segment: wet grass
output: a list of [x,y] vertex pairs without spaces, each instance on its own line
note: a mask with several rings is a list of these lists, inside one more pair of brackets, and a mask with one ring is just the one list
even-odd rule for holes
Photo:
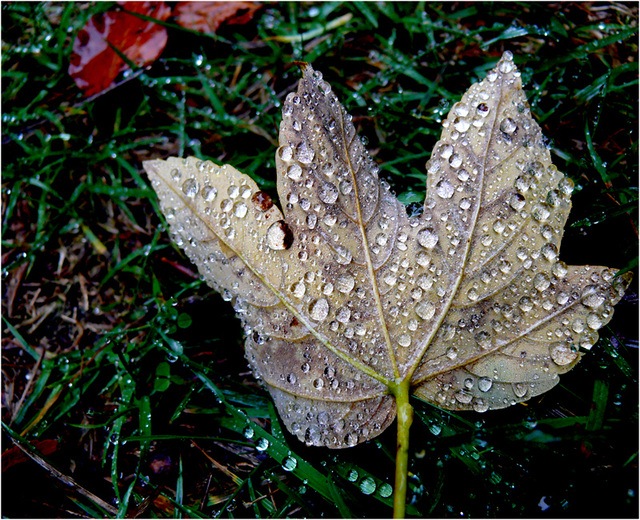
[[[405,204],[421,203],[424,196],[425,165],[449,107],[509,49],[520,67],[533,112],[549,141],[554,161],[577,185],[560,257],[569,264],[605,265],[633,270],[637,281],[638,75],[637,5],[633,4],[451,4],[357,2],[265,5],[247,25],[223,27],[215,38],[187,32],[168,20],[169,42],[160,60],[110,91],[85,102],[66,72],[73,36],[91,15],[112,5],[9,3],[2,4],[3,144],[2,152],[3,396],[3,515],[14,517],[62,516],[247,517],[390,516],[395,429],[357,448],[336,451],[308,448],[283,431],[269,397],[249,373],[243,355],[241,329],[229,304],[198,280],[190,263],[168,237],[155,198],[141,169],[142,159],[187,154],[233,164],[275,195],[275,146],[282,102],[300,75],[293,61],[308,61],[324,74],[352,116],[386,178]],[[548,394],[516,407],[483,415],[450,413],[415,401],[408,514],[418,516],[565,517],[636,516],[637,503],[637,286],[635,282],[591,353]]]

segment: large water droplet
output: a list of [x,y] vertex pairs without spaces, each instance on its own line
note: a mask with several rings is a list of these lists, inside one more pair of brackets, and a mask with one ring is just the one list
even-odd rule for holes
[[526,203],[525,197],[519,193],[514,193],[510,198],[509,203],[512,208],[517,211],[519,211],[523,209]]
[[297,459],[293,457],[289,456],[284,459],[282,466],[284,470],[289,472],[294,470],[297,466]]
[[288,249],[293,242],[293,234],[284,220],[280,220],[271,225],[267,231],[266,236],[267,246],[273,250],[281,250]]
[[234,213],[236,217],[240,218],[244,218],[246,215],[248,210],[247,205],[243,202],[237,202],[234,206]]
[[312,148],[304,141],[299,144],[297,151],[297,158],[300,163],[308,165],[312,162],[315,154]]
[[[344,440],[346,445],[351,447],[356,445],[357,444],[359,439],[358,435],[352,432],[351,432],[346,435]],[[357,472],[355,476],[357,480]]]
[[500,130],[505,133],[507,134],[511,134],[515,133],[517,129],[517,125],[515,121],[514,120],[510,118],[506,118],[501,122],[500,126]]
[[585,287],[582,296],[582,303],[586,306],[590,308],[594,309],[602,305],[606,300],[605,296],[597,292],[597,285],[590,285]]
[[326,298],[321,298],[311,304],[310,309],[310,317],[316,321],[322,321],[326,319],[328,315],[329,311],[329,304]]
[[263,451],[267,450],[269,446],[269,442],[268,440],[264,438],[260,438],[257,443],[255,448],[259,451]]
[[444,199],[448,199],[452,197],[456,189],[446,180],[441,180],[436,186],[436,192],[440,197]]
[[378,492],[381,497],[386,498],[390,497],[392,495],[393,491],[393,490],[392,486],[387,483],[383,483],[379,488]]
[[299,180],[302,176],[302,169],[300,165],[296,163],[293,163],[287,170],[287,175],[290,179],[295,180]]
[[332,204],[336,202],[339,196],[339,192],[335,185],[328,183],[323,183],[319,189],[318,194],[320,200],[328,204]]
[[366,477],[361,481],[360,485],[360,489],[363,494],[368,495],[369,495],[375,492],[376,488],[376,484],[372,477]]
[[454,127],[458,132],[463,133],[465,132],[470,128],[471,124],[470,120],[463,118],[455,117],[453,125]]
[[353,276],[349,273],[344,273],[337,278],[336,283],[336,289],[340,292],[346,294],[350,293],[353,289],[355,284],[355,280]]
[[483,377],[478,380],[478,389],[482,392],[488,392],[491,388],[493,383],[492,380],[486,377]]
[[539,273],[534,276],[533,283],[535,289],[541,292],[545,291],[550,285],[550,281],[548,276],[544,273]]
[[425,320],[430,320],[435,315],[436,307],[432,302],[428,301],[422,301],[416,306],[415,311],[417,315],[421,318]]
[[551,346],[550,350],[550,354],[552,359],[557,365],[562,366],[569,364],[577,358],[578,353],[571,349],[569,345],[562,343],[558,343]]
[[209,185],[205,185],[200,192],[201,196],[205,202],[210,202],[214,200],[217,194],[217,189],[214,187]]
[[434,248],[438,241],[438,236],[433,228],[424,228],[418,232],[417,237],[418,243],[422,246],[428,249]]
[[182,186],[182,190],[185,195],[192,198],[195,197],[198,191],[198,188],[196,180],[192,178],[188,178],[190,179],[185,180]]
[[411,344],[411,336],[408,334],[401,334],[397,339],[399,345],[406,348],[410,346]]
[[350,469],[347,475],[347,479],[351,482],[353,482],[357,481],[359,476],[357,471],[353,469]]

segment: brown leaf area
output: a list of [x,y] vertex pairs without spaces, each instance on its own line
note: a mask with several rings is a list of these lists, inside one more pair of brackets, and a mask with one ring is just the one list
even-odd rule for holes
[[183,27],[193,30],[205,33],[214,33],[223,24],[245,24],[251,20],[254,14],[261,6],[253,2],[178,2],[174,10],[174,16],[177,23]]
[[112,10],[102,14],[94,15],[76,37],[74,41],[68,72],[87,97],[98,93],[110,87],[120,72],[129,67],[112,47],[116,48],[130,60],[138,65],[145,65],[154,61],[161,53],[167,42],[167,32],[165,28],[153,22],[144,20],[128,12],[140,14],[161,20],[166,20],[172,10],[162,2],[124,2],[120,5],[124,10]]
[[428,163],[427,194],[422,213],[411,217],[378,175],[379,167],[372,161],[347,114],[322,76],[306,65],[298,89],[286,98],[276,159],[281,210],[266,199],[253,180],[232,167],[192,158],[148,161],[144,164],[170,226],[171,238],[184,249],[207,283],[231,300],[246,329],[246,357],[271,394],[286,428],[307,444],[335,448],[349,447],[381,434],[396,417],[394,390],[402,381],[409,381],[415,395],[444,409],[484,411],[506,407],[548,391],[598,341],[597,331],[609,321],[631,278],[606,267],[568,266],[558,258],[573,185],[552,163],[540,129],[532,117],[512,55],[507,52],[482,82],[473,85],[450,111]]

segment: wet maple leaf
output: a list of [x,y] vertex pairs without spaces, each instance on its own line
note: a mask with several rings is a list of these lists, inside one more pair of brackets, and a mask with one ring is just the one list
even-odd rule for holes
[[130,60],[138,65],[142,66],[155,61],[164,49],[167,41],[167,32],[164,27],[131,14],[136,13],[162,20],[166,20],[172,11],[162,2],[123,2],[121,5],[124,10],[112,10],[93,16],[78,33],[74,41],[68,72],[87,97],[94,95],[110,87],[120,72],[128,68],[127,64],[111,47],[116,48]]
[[[406,461],[411,410],[409,392],[444,409],[484,412],[524,401],[551,389],[597,341],[597,330],[608,322],[631,277],[605,267],[567,266],[558,256],[574,183],[555,168],[538,125],[534,122],[511,54],[507,52],[482,82],[473,85],[450,111],[428,164],[427,194],[422,213],[412,217],[378,177],[378,169],[356,134],[350,118],[320,74],[305,65],[297,92],[289,94],[284,105],[276,160],[281,211],[251,178],[228,165],[220,166],[193,158],[146,161],[144,165],[168,221],[172,238],[197,266],[204,280],[231,300],[245,327],[247,357],[257,377],[265,383],[288,430],[307,444],[335,448],[350,447],[381,434],[398,416],[399,458]],[[396,475],[396,487],[406,489],[406,464]]]

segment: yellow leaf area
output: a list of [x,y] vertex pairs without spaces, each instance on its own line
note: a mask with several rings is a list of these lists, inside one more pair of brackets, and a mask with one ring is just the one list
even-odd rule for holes
[[286,97],[276,157],[280,210],[252,179],[231,167],[193,158],[148,161],[144,164],[168,222],[172,239],[183,248],[206,282],[231,300],[246,330],[246,355],[255,373],[270,392],[285,426],[304,443],[332,448],[350,447],[381,434],[397,416],[395,394],[402,388],[443,409],[485,411],[509,406],[548,391],[598,341],[597,331],[608,322],[629,281],[629,276],[616,277],[616,270],[603,267],[566,265],[558,256],[574,183],[555,168],[539,127],[533,119],[511,54],[507,52],[482,82],[473,85],[451,109],[429,161],[426,199],[421,214],[411,217],[389,189],[355,131],[353,123],[321,74],[305,65],[297,91]]

